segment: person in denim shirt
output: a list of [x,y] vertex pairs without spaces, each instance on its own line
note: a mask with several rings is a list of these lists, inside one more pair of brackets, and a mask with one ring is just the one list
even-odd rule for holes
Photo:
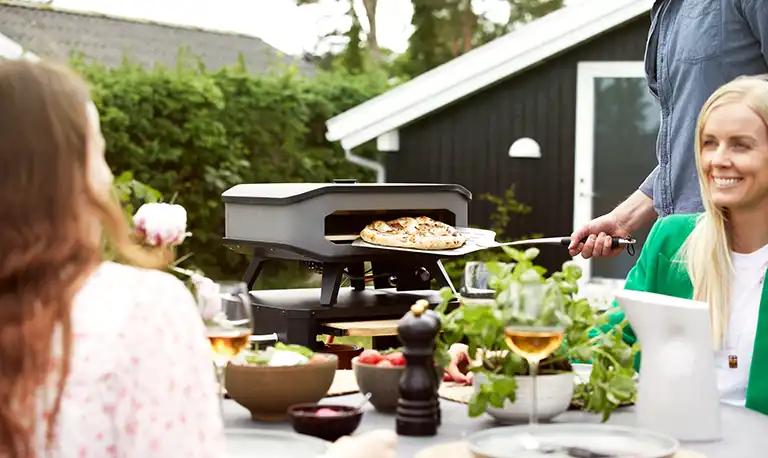
[[719,87],[740,76],[768,73],[768,0],[656,0],[652,9],[652,21],[645,56],[646,77],[650,90],[660,103],[661,120],[656,149],[658,164],[637,191],[608,214],[599,217],[574,231],[569,249],[571,256],[593,257],[610,257],[619,254],[621,248],[611,249],[611,235],[625,237],[659,217],[675,214],[697,213],[703,211],[695,163],[694,148],[695,122],[705,101]]

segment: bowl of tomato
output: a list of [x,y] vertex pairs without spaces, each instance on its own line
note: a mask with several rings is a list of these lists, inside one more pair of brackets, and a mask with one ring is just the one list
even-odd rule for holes
[[[376,350],[365,350],[357,357],[352,360],[352,366],[360,392],[364,395],[370,394],[370,402],[378,412],[392,412],[396,410],[399,397],[399,387],[400,379],[405,369],[406,362],[402,352],[395,350],[380,352]],[[436,382],[442,379],[442,370],[439,366],[435,366],[436,374]]]

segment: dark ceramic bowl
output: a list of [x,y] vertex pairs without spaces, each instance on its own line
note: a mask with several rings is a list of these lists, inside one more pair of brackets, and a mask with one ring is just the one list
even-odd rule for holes
[[[341,437],[352,434],[359,426],[362,416],[362,412],[359,408],[350,406],[309,403],[304,403],[291,406],[288,410],[288,416],[293,427],[296,432],[330,441],[335,441]],[[322,415],[327,410],[334,411],[333,415]]]
[[348,370],[353,368],[351,363],[352,359],[360,355],[364,350],[363,348],[357,345],[345,344],[338,344],[333,343],[329,344],[323,344],[323,347],[319,350],[323,353],[334,354],[338,357],[338,369],[343,370]]

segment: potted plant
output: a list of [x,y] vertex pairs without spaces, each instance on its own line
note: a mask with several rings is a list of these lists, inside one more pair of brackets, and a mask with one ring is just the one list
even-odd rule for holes
[[[487,412],[501,420],[527,417],[527,405],[531,398],[529,369],[526,361],[509,350],[504,338],[504,308],[509,302],[509,296],[520,287],[523,281],[549,284],[561,298],[563,307],[558,319],[565,331],[563,345],[550,356],[541,361],[536,379],[540,414],[543,418],[561,413],[572,404],[583,410],[601,414],[604,422],[618,406],[634,402],[636,391],[634,361],[638,351],[638,345],[630,346],[621,339],[626,321],[605,331],[609,317],[593,308],[587,299],[578,297],[578,282],[582,271],[574,261],[565,262],[560,270],[545,278],[546,269],[533,263],[540,251],[532,247],[524,252],[508,247],[503,247],[512,262],[506,263],[490,262],[485,265],[492,276],[488,283],[495,292],[495,299],[485,304],[466,303],[446,314],[448,302],[454,297],[449,288],[441,290],[443,302],[435,309],[442,321],[442,332],[436,342],[436,359],[441,366],[446,367],[449,361],[448,350],[453,344],[464,342],[468,347],[468,355],[478,355],[469,368],[473,375],[475,391],[469,402],[469,415],[475,417]],[[563,396],[569,402],[553,414],[546,415],[547,396],[553,399]],[[591,363],[591,371],[581,383],[573,373],[574,362]]]

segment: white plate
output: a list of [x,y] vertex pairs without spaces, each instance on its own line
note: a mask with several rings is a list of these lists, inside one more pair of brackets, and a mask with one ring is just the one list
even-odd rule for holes
[[227,450],[227,458],[272,458],[303,457],[312,458],[321,456],[327,450],[329,443],[320,439],[305,435],[284,432],[253,429],[239,429],[235,430],[226,430]]
[[575,424],[547,424],[515,426],[496,428],[473,434],[467,438],[471,452],[478,458],[532,458],[537,457],[560,458],[569,458],[568,454],[554,453],[543,454],[526,450],[522,445],[532,438],[542,446],[564,446],[577,447],[599,453],[611,454],[623,458],[665,458],[673,456],[679,449],[679,442],[672,437],[651,431],[635,428],[602,424]]

